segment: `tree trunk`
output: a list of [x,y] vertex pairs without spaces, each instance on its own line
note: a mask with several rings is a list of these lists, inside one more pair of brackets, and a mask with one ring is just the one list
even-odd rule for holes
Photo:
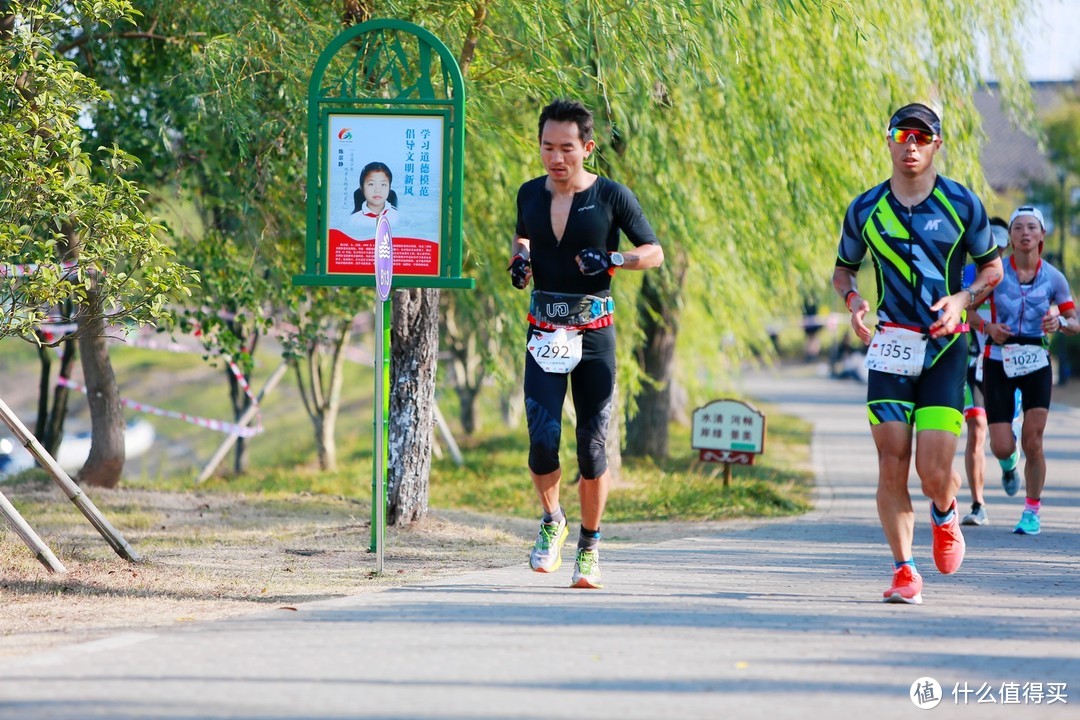
[[50,391],[52,387],[51,377],[52,355],[51,348],[38,345],[39,367],[39,386],[38,409],[34,432],[36,437],[43,447],[51,456],[55,457],[58,441],[54,443],[46,435],[48,424]]
[[499,399],[500,417],[504,426],[511,428],[516,427],[521,423],[522,411],[524,403],[521,397],[522,390],[519,384],[513,390],[500,392]]
[[[234,421],[238,421],[251,406],[252,401],[241,385],[239,380],[227,364],[225,370],[229,384],[230,400],[233,410]],[[250,462],[249,446],[245,438],[241,437],[235,442],[234,457],[234,473],[241,476],[247,472]],[[240,347],[245,347],[248,334],[247,328],[241,323],[231,320],[227,325],[230,331],[240,342]],[[260,335],[258,331],[252,331],[250,346],[247,352],[250,356],[254,356]],[[232,358],[235,363],[237,358]]]
[[326,331],[327,335],[333,337],[333,346],[330,354],[329,369],[325,367],[327,363],[325,346],[318,340],[311,340],[305,348],[303,365],[295,359],[290,362],[296,376],[297,385],[304,408],[313,425],[320,470],[336,470],[336,421],[340,411],[342,391],[344,380],[345,350],[351,336],[353,318],[340,322],[337,326]]
[[621,445],[622,423],[619,411],[620,404],[620,396],[619,387],[617,382],[612,393],[610,418],[607,437],[606,450],[606,455],[608,466],[609,482],[618,483],[622,478],[622,449]]
[[118,388],[106,345],[105,324],[101,309],[101,299],[96,288],[88,292],[87,308],[79,319],[80,335],[78,340],[91,418],[91,447],[86,463],[77,475],[77,481],[91,486],[116,487],[119,483],[125,460],[124,429],[124,417]]
[[462,429],[466,436],[470,436],[474,434],[478,427],[478,423],[476,409],[476,405],[479,395],[479,389],[470,385],[464,384],[455,385],[455,389],[459,402],[459,419],[462,425]]
[[646,273],[638,299],[638,313],[641,318],[644,338],[636,353],[645,376],[645,383],[636,398],[637,412],[628,422],[625,454],[631,456],[646,456],[659,460],[667,457],[669,450],[669,424],[672,398],[671,389],[673,361],[678,329],[679,311],[678,294],[686,270],[685,263],[669,257],[664,266],[656,271]]
[[[233,408],[234,421],[238,421],[251,405],[251,400],[244,392],[237,378],[230,367],[226,364],[225,371],[229,385],[231,403]],[[249,467],[249,457],[248,446],[244,438],[240,436],[235,443],[233,472],[237,475],[245,474]]]
[[[41,368],[39,390],[38,415],[35,427],[35,435],[48,453],[55,457],[63,438],[68,402],[71,393],[68,388],[52,382],[51,371],[53,349],[39,345],[39,360]],[[68,339],[63,342],[63,353],[58,374],[59,378],[70,379],[72,366],[78,354],[76,340]]]
[[449,350],[451,361],[450,365],[455,391],[459,401],[459,419],[465,434],[471,437],[479,428],[479,423],[476,406],[486,374],[485,367],[476,347],[478,334],[487,334],[482,331],[474,330],[458,340],[448,339]]
[[[339,414],[344,381],[345,349],[351,337],[352,318],[338,325],[330,362],[329,387],[317,394],[321,401],[318,407],[318,416],[315,420],[315,428],[319,462],[322,470],[331,471],[336,469],[336,421]],[[309,367],[319,369],[317,373],[312,374],[310,382],[322,384],[324,375],[322,370],[324,351],[317,344],[314,349],[308,356]]]
[[391,335],[391,371],[389,441],[388,522],[392,525],[415,522],[425,516],[428,508],[428,492],[434,425],[435,385],[438,351],[438,335],[439,291],[435,289],[404,289],[393,294],[393,319]]

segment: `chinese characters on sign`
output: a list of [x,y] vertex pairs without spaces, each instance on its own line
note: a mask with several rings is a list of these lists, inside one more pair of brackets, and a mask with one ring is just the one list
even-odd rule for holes
[[750,404],[733,400],[716,400],[694,411],[692,427],[692,448],[700,450],[701,460],[731,463],[753,464],[754,456],[764,452],[765,416]]
[[383,115],[339,113],[329,115],[327,136],[329,162],[325,201],[326,232],[323,249],[326,272],[332,274],[374,274],[376,270],[376,227],[380,220],[388,221],[393,239],[393,274],[420,276],[439,276],[443,225],[442,179],[443,175],[443,117],[439,115]]
[[405,171],[405,196],[429,197],[431,186],[431,130],[426,128],[417,132],[415,128],[410,128],[405,131],[405,139],[406,154],[404,167]]

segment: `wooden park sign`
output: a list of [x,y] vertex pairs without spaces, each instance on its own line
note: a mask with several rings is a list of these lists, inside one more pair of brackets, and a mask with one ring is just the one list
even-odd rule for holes
[[724,464],[724,486],[730,485],[732,464],[752,465],[757,454],[763,454],[767,418],[751,404],[731,399],[720,399],[694,410],[692,424],[692,448],[699,450],[699,460],[703,462],[718,462]]
[[375,288],[375,423],[372,492],[372,550],[377,553],[377,572],[382,572],[388,454],[390,319],[385,307],[392,288],[475,288],[475,280],[461,277],[465,106],[465,88],[459,66],[447,47],[428,30],[398,19],[378,19],[362,23],[339,34],[320,55],[313,69],[308,92],[307,216],[304,273],[293,277],[294,285]]

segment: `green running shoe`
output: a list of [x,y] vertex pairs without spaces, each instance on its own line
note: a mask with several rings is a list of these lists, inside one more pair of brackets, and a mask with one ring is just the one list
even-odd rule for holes
[[598,589],[602,587],[598,550],[584,550],[578,549],[574,572],[572,577],[571,588]]
[[1014,530],[1014,534],[1031,535],[1037,535],[1041,533],[1040,518],[1038,514],[1030,510],[1024,510],[1020,520]]
[[548,524],[541,523],[539,532],[530,556],[530,566],[535,572],[550,573],[558,570],[562,562],[562,547],[568,536],[568,528],[565,518],[561,522]]

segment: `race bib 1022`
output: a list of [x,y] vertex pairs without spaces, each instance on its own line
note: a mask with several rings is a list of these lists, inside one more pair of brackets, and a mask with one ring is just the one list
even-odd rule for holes
[[1023,376],[1032,373],[1049,365],[1049,357],[1047,351],[1044,347],[1037,345],[1005,344],[1002,348],[1002,359],[1004,372],[1010,378]]

